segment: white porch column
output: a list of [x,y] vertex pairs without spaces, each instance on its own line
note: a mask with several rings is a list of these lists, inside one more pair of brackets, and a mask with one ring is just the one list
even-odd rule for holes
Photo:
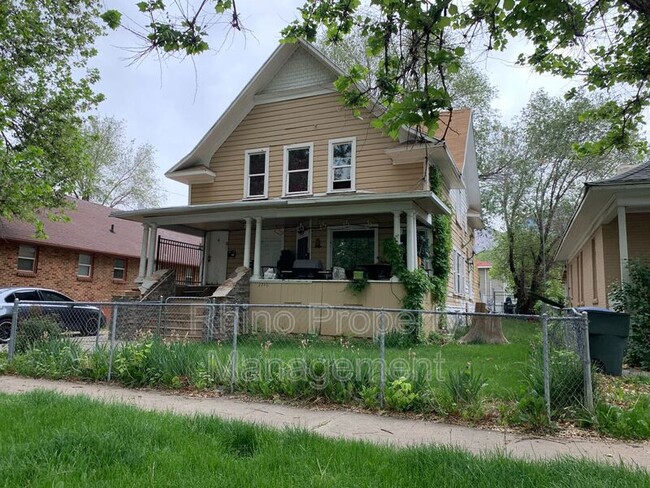
[[401,211],[394,211],[393,214],[394,220],[393,224],[394,228],[394,233],[393,231],[394,238],[398,244],[400,243],[401,239]]
[[261,252],[262,230],[262,217],[256,217],[255,240],[254,257],[254,261],[253,278],[261,278]]
[[407,260],[407,269],[410,271],[414,271],[417,266],[417,256],[416,223],[415,211],[409,210],[407,213],[407,226],[406,224],[407,238],[406,250]]
[[251,242],[252,218],[245,218],[245,236],[244,249],[243,266],[249,268],[250,266],[250,250]]
[[140,258],[138,275],[134,282],[138,283],[142,283],[144,279],[146,271],[147,260],[147,256],[149,233],[149,225],[145,223],[142,224],[143,230]]
[[155,256],[155,250],[157,234],[157,224],[150,224],[150,229],[148,243],[147,269],[146,273],[146,277],[150,277],[154,272]]
[[626,207],[622,206],[618,206],[618,228],[619,246],[620,268],[621,282],[627,282],[629,277],[627,265],[628,261],[627,227],[626,222]]

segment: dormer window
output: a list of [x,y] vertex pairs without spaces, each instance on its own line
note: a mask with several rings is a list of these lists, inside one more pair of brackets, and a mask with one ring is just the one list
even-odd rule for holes
[[356,138],[343,139],[329,140],[329,147],[328,182],[328,192],[351,191],[355,190],[355,170]]
[[298,144],[300,145],[285,146],[284,151],[284,196],[292,195],[310,194],[312,190],[313,144]]
[[244,194],[246,199],[258,199],[267,198],[268,194],[268,184],[269,148],[259,149],[246,151],[245,156],[245,185]]

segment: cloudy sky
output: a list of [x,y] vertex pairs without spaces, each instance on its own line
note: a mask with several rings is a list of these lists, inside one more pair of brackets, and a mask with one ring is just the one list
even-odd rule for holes
[[[276,47],[280,38],[279,30],[295,18],[297,7],[303,4],[302,0],[241,0],[237,3],[245,25],[251,32],[246,35],[237,34],[229,37],[219,52],[210,52],[191,59],[169,59],[161,62],[152,55],[134,64],[129,49],[137,45],[137,38],[123,29],[111,32],[97,42],[98,54],[92,64],[100,70],[102,79],[97,88],[107,99],[99,106],[99,114],[126,120],[128,135],[139,143],[149,142],[156,148],[156,158],[166,197],[165,206],[185,205],[187,201],[187,186],[162,177],[163,173],[188,153],[227,107]],[[513,117],[525,104],[530,93],[543,87],[552,94],[564,93],[569,87],[568,81],[532,74],[528,68],[515,67],[513,62],[518,52],[527,47],[524,43],[516,43],[511,49],[488,59],[483,55],[476,57],[478,67],[485,70],[501,94],[494,104],[506,117]],[[144,20],[135,9],[135,0],[105,2],[108,8],[117,8],[126,13],[126,22]],[[211,47],[218,47],[225,32],[216,26],[210,39]]]

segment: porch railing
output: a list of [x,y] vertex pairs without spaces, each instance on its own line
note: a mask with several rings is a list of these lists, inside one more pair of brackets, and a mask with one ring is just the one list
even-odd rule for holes
[[203,257],[203,246],[164,238],[159,236],[157,244],[156,270],[163,269],[172,269],[176,271],[176,283],[179,285],[201,285],[201,264]]

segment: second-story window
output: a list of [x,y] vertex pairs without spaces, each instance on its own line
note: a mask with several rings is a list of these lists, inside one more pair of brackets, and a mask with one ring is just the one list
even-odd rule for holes
[[268,148],[246,151],[245,156],[245,198],[266,198],[268,195],[268,172],[269,153]]
[[356,142],[355,138],[345,139],[331,140],[329,143],[329,164],[328,191],[332,192],[341,191],[350,191],[354,190],[355,182],[355,164]]
[[313,151],[313,144],[303,144],[301,145],[285,146],[285,155],[284,160],[285,164],[284,187],[284,195],[306,194],[311,193],[311,179]]

